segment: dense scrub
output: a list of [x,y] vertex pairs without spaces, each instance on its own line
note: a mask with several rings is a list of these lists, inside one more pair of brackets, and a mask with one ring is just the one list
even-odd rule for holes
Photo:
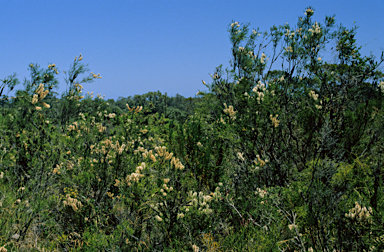
[[[0,119],[0,251],[267,251],[380,251],[384,249],[383,140],[384,115],[383,110],[384,75],[378,69],[384,58],[377,61],[371,56],[362,56],[354,38],[357,28],[336,27],[334,17],[326,17],[324,24],[312,21],[313,9],[309,6],[294,28],[286,24],[264,33],[249,29],[249,25],[232,22],[228,28],[232,45],[231,69],[216,68],[210,83],[202,82],[208,89],[194,98],[170,97],[159,92],[105,101],[101,95],[94,99],[92,94],[82,95],[83,85],[102,77],[93,73],[83,64],[81,55],[75,59],[66,75],[67,91],[58,99],[53,92],[58,85],[56,65],[51,63],[46,70],[35,64],[30,65],[31,77],[13,99],[2,95]],[[6,88],[11,90],[19,83],[13,74],[2,81],[0,96]],[[332,63],[321,58],[331,41],[334,45]],[[283,57],[282,70],[271,70],[278,57]]]

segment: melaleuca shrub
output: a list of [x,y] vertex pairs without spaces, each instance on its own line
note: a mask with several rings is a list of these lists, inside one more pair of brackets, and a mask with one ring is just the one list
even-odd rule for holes
[[[90,70],[87,65],[82,63],[83,58],[80,53],[79,57],[76,56],[68,71],[64,72],[66,74],[65,81],[68,87],[68,89],[62,95],[63,100],[61,109],[60,114],[61,120],[61,124],[64,125],[68,122],[70,118],[76,116],[80,112],[79,107],[80,107],[79,100],[83,99],[86,96],[82,95],[83,85],[87,83],[92,83],[96,79],[102,78],[100,74],[96,74],[92,72],[89,72]],[[80,75],[85,74],[87,75],[80,80]],[[98,94],[98,99],[100,96]]]
[[15,192],[13,196],[9,194],[4,194],[3,200],[9,201],[14,197],[14,203],[8,205],[4,204],[5,208],[10,210],[10,216],[4,215],[2,219],[2,236],[9,240],[11,236],[18,238],[11,240],[16,248],[29,250],[34,247],[31,241],[39,236],[42,240],[48,238],[44,230],[52,230],[51,228],[57,226],[52,215],[47,209],[52,209],[57,205],[56,192],[56,184],[50,173],[51,169],[60,157],[58,150],[56,129],[44,115],[44,111],[49,106],[43,100],[49,91],[44,89],[43,84],[40,84],[30,97],[22,97],[25,101],[25,124],[23,128],[17,128],[21,125],[14,125],[7,127],[8,137],[5,156],[5,162],[1,162],[0,170],[5,174],[9,182],[7,185],[8,190]]
[[[52,129],[44,114],[44,110],[49,109],[51,106],[43,101],[49,92],[49,90],[44,90],[44,84],[40,84],[35,90],[33,96],[28,96],[26,91],[23,98],[22,96],[16,106],[20,106],[15,115],[16,116],[14,122],[9,129],[12,133],[10,137],[13,139],[14,144],[13,149],[17,150],[14,157],[13,169],[17,179],[14,181],[28,180],[31,175],[36,175],[37,167],[37,162],[41,163],[42,159],[46,158],[51,149],[49,142],[51,141]],[[40,170],[38,174],[42,175],[45,171]]]
[[[207,190],[200,194],[201,209],[195,209],[191,206],[190,213],[187,209],[192,200],[188,195],[189,191],[195,191],[197,187],[196,182],[191,174],[191,169],[185,167],[181,161],[163,145],[164,140],[153,134],[149,125],[137,123],[142,115],[138,114],[141,108],[130,108],[130,114],[117,118],[121,123],[114,128],[121,127],[123,131],[110,137],[101,138],[90,146],[91,152],[90,157],[78,158],[82,164],[77,164],[70,170],[64,168],[65,174],[61,173],[56,175],[62,176],[63,182],[82,186],[78,193],[88,200],[82,201],[82,209],[88,209],[81,214],[86,217],[87,231],[100,229],[106,235],[114,231],[113,226],[118,226],[129,223],[129,228],[120,232],[132,234],[122,240],[122,246],[129,248],[145,244],[146,248],[156,247],[164,248],[170,245],[170,240],[177,239],[181,240],[190,239],[186,237],[179,237],[181,232],[191,232],[195,238],[201,229],[206,229],[206,224],[212,216],[212,210],[207,204],[214,200]],[[80,123],[70,125],[70,131],[75,133],[74,138],[84,133]],[[199,215],[201,220],[196,222],[196,217],[184,222],[182,220],[190,214]],[[106,126],[98,125],[97,129],[104,131]],[[96,205],[101,207],[94,213]],[[77,146],[75,141],[71,146]],[[62,168],[58,168],[57,173]]]
[[40,111],[40,114],[44,114],[45,108],[50,108],[50,104],[48,104],[43,100],[53,95],[52,89],[57,88],[58,82],[56,75],[58,74],[58,70],[54,64],[49,64],[47,69],[42,68],[36,64],[30,64],[28,68],[30,72],[30,80],[25,79],[23,83],[24,89],[17,90],[16,95],[9,104],[9,114],[13,114],[15,120],[14,121],[10,128],[16,131],[20,129],[28,128],[37,112]]
[[[232,137],[233,141],[229,145],[232,152],[230,157],[232,186],[240,213],[248,213],[252,208],[249,202],[241,200],[256,188],[276,186],[287,187],[296,181],[307,170],[308,162],[321,159],[330,161],[320,168],[310,171],[313,179],[308,182],[306,201],[297,201],[309,207],[312,214],[309,218],[311,228],[315,247],[329,243],[331,236],[320,234],[326,225],[331,231],[340,218],[341,211],[337,206],[338,199],[348,191],[329,188],[330,180],[337,170],[337,163],[341,161],[351,161],[356,154],[361,155],[373,147],[373,142],[377,143],[379,138],[375,137],[373,127],[375,121],[372,116],[381,104],[380,84],[382,80],[382,74],[376,70],[384,58],[377,62],[371,56],[362,58],[356,45],[355,28],[349,29],[341,27],[336,31],[334,17],[327,17],[323,23],[313,21],[313,8],[309,7],[298,21],[297,27],[293,29],[287,24],[277,27],[272,27],[270,31],[263,34],[264,41],[272,46],[273,53],[269,59],[263,42],[258,48],[255,42],[260,34],[255,28],[250,34],[247,26],[233,21],[229,28],[230,38],[232,45],[232,59],[225,75],[221,67],[217,67],[207,93],[207,101],[215,96],[214,103],[205,105],[210,107],[209,116],[216,116],[212,121],[225,122],[228,126],[222,134]],[[332,41],[337,44],[334,51],[337,56],[333,65],[322,58],[327,43]],[[270,71],[273,63],[277,60],[278,54],[283,57],[282,71]],[[323,221],[325,226],[318,225],[316,220]],[[337,211],[339,216],[331,216]],[[330,206],[324,209],[321,204]],[[282,51],[277,49],[281,43]]]
[[[221,110],[227,115],[232,114],[233,125],[233,129],[240,138],[240,149],[252,160],[260,152],[269,147],[269,156],[277,156],[271,153],[277,148],[273,146],[262,146],[265,138],[286,152],[291,152],[288,156],[293,164],[301,171],[307,161],[313,158],[318,140],[315,136],[328,117],[335,137],[344,141],[349,146],[337,146],[344,148],[347,152],[355,145],[365,129],[365,125],[358,127],[350,126],[347,114],[353,112],[355,118],[367,118],[373,106],[367,102],[368,107],[359,116],[355,108],[357,104],[364,105],[364,100],[375,95],[375,91],[380,75],[375,69],[381,62],[374,62],[371,57],[361,57],[354,41],[355,28],[349,31],[342,27],[338,31],[332,30],[335,22],[333,17],[326,17],[325,23],[321,24],[312,20],[313,10],[308,7],[304,16],[299,18],[297,28],[293,31],[288,24],[278,27],[272,27],[269,33],[264,33],[264,40],[269,39],[275,54],[281,53],[284,60],[291,64],[285,65],[279,75],[272,78],[271,71],[267,71],[267,63],[271,64],[277,60],[276,56],[269,59],[264,52],[263,43],[257,48],[255,41],[260,33],[256,29],[249,35],[248,25],[241,25],[236,22],[232,23],[229,29],[232,46],[231,69],[226,70],[229,77],[225,79],[221,67],[217,68],[211,85],[207,85],[212,93],[218,98],[222,105]],[[322,60],[321,55],[325,48],[325,43],[335,39],[339,45],[336,49],[339,59],[339,64],[330,64]],[[268,117],[275,126],[278,121],[280,126],[272,133],[257,132],[260,127],[257,117]],[[352,77],[363,71],[369,72],[363,79],[357,81]],[[281,135],[280,139],[291,138],[293,141],[273,141],[272,135]],[[296,139],[302,139],[306,144],[305,148],[301,148]],[[281,52],[277,51],[277,45],[281,41],[284,48]],[[363,84],[372,77],[371,85]],[[216,113],[219,120],[223,113]],[[347,137],[345,128],[349,128]],[[355,139],[353,143],[348,139]],[[350,135],[353,131],[354,136]],[[293,150],[295,154],[291,155]]]
[[197,116],[191,116],[183,124],[179,124],[173,121],[170,122],[169,138],[168,142],[169,146],[181,160],[185,165],[192,172],[192,176],[198,181],[198,189],[206,187],[213,190],[219,182],[223,179],[226,174],[225,167],[225,158],[227,146],[224,138],[219,135],[214,125],[208,125],[203,123],[201,118]]

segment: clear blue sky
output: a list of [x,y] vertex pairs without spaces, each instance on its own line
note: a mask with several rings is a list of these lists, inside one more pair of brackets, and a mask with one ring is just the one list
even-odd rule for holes
[[[273,1],[181,0],[110,0],[106,1],[86,0],[63,0],[59,1],[29,0],[6,1],[2,0],[0,4],[1,9],[0,22],[1,45],[0,56],[0,79],[16,72],[19,79],[30,78],[27,68],[30,63],[37,63],[45,67],[50,63],[55,63],[59,69],[60,95],[66,88],[62,71],[68,69],[75,56],[81,53],[93,72],[100,73],[103,78],[85,86],[85,92],[92,91],[105,95],[106,99],[131,96],[159,90],[170,95],[180,94],[186,97],[194,96],[200,90],[205,90],[201,80],[210,81],[210,74],[220,63],[227,67],[230,56],[230,44],[227,29],[232,20],[242,23],[250,23],[250,28],[258,28],[263,32],[273,25],[280,25],[286,22],[294,26],[298,16],[303,14],[306,7],[310,5],[315,9],[314,20],[323,21],[325,16],[336,14],[336,23],[351,28],[355,23],[360,27],[357,33],[357,43],[363,46],[362,53],[367,54],[372,51],[378,57],[384,48],[384,1],[374,0],[365,1],[355,0],[290,1],[286,0]],[[21,84],[15,89],[22,88]]]

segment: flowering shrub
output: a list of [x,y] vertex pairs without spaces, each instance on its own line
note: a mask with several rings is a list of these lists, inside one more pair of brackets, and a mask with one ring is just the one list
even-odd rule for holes
[[[13,102],[1,107],[0,132],[0,250],[127,251],[175,250],[180,251],[380,251],[384,248],[383,219],[383,170],[382,166],[383,138],[383,74],[376,69],[384,58],[377,62],[370,57],[361,56],[354,40],[355,29],[334,28],[334,17],[326,17],[324,24],[313,20],[314,10],[309,6],[294,29],[286,24],[262,33],[238,22],[232,22],[228,28],[232,45],[231,69],[227,69],[228,77],[224,78],[222,67],[217,67],[210,85],[203,81],[209,91],[200,92],[191,105],[178,115],[175,108],[167,108],[167,96],[155,93],[145,96],[134,96],[138,103],[107,100],[100,93],[93,100],[93,93],[82,95],[83,85],[101,77],[91,72],[82,62],[82,56],[76,57],[66,76],[68,89],[59,100],[53,96],[58,70],[54,63],[44,70],[34,63],[30,65],[31,76]],[[325,45],[333,39],[335,43],[336,62],[330,64],[324,55]],[[270,70],[280,55],[285,59],[282,70]],[[12,88],[18,82],[12,76],[2,83]],[[266,45],[272,45],[273,56],[269,56]],[[262,38],[265,44],[257,46],[256,40]],[[83,73],[87,77],[78,80]]]

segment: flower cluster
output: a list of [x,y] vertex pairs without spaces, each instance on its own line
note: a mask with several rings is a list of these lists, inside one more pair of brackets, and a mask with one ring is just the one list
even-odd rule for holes
[[60,169],[61,167],[57,164],[53,171],[53,174],[55,174],[59,175],[61,173]]
[[108,118],[112,119],[117,115],[114,113],[111,113],[103,115]]
[[256,155],[256,159],[253,161],[256,166],[255,168],[254,166],[255,170],[261,169],[259,168],[262,167],[267,163],[270,161],[268,159],[262,160],[264,159],[261,159],[259,155]]
[[[48,69],[53,69],[51,70],[55,71],[56,74],[58,74],[58,69],[57,69],[55,64],[49,64],[48,67]],[[33,65],[32,66],[33,68]]]
[[231,23],[231,28],[234,28],[236,26],[238,29],[240,26],[241,25],[237,22],[233,23]]
[[176,170],[177,169],[183,170],[184,168],[184,166],[178,158],[173,157],[171,161],[171,166],[174,166]]
[[235,83],[236,84],[238,84],[245,78],[243,77],[239,78]]
[[120,145],[120,144],[117,140],[116,143],[114,146],[115,151],[116,151],[120,156],[125,149],[126,145],[125,143],[124,145],[124,143]]
[[265,62],[266,56],[263,52],[260,60],[260,61],[263,65]]
[[262,198],[264,198],[267,193],[267,191],[259,188],[257,188],[255,192],[256,195],[258,195]]
[[272,122],[272,124],[275,128],[279,126],[280,121],[277,119],[278,115],[272,116],[272,115],[271,113],[270,118]]
[[161,222],[163,219],[158,215],[155,216],[155,217],[157,221]]
[[110,192],[106,192],[107,196],[113,199],[114,199],[114,196],[113,198],[114,194]]
[[[114,144],[111,139],[105,139],[99,143],[90,146],[91,152],[91,154],[103,154],[103,157],[106,153],[107,154],[104,161],[104,158],[100,159],[101,163],[105,161],[106,163],[109,158],[108,164],[112,162],[111,158],[112,159],[115,153],[118,153],[120,156],[126,148],[127,147],[126,143],[122,143],[121,145],[117,139]],[[92,162],[96,163],[95,161]]]
[[79,130],[79,126],[78,122],[74,121],[76,122],[73,122],[73,124],[69,125],[67,128],[68,131],[74,131]]
[[97,94],[97,98],[100,99],[104,99],[105,95]]
[[200,250],[200,249],[197,245],[193,244],[192,246],[193,252],[199,252]]
[[168,187],[167,182],[169,182],[169,179],[164,179],[163,189],[162,187],[160,190],[160,191],[164,197],[167,195],[167,191],[168,193],[172,191],[173,191],[173,187],[171,186],[172,187]]
[[217,72],[215,73],[214,73],[213,77],[210,73],[211,78],[215,79],[219,79],[220,77]]
[[291,31],[290,29],[286,29],[286,33],[284,35],[288,37],[290,38],[288,39],[293,39],[296,33],[300,35],[301,35],[302,31],[302,28],[298,29],[295,29],[297,30],[291,32]]
[[79,113],[79,117],[80,116],[82,120],[86,121],[85,115],[83,113]]
[[235,109],[233,107],[231,104],[228,108],[227,105],[228,104],[224,103],[225,109],[224,108],[223,112],[229,115],[231,119],[235,120],[236,118],[235,116],[237,112],[233,110]]
[[149,152],[148,150],[144,149],[144,152],[142,154],[144,158],[145,158],[149,157],[153,162],[156,162],[156,158],[151,149]]
[[81,61],[83,58],[81,53],[80,52],[78,60],[76,55],[74,62],[75,61]]
[[103,77],[99,75],[101,74],[100,73],[98,74],[97,75],[92,72],[91,73],[93,77],[93,78],[97,79],[101,79]]
[[314,13],[315,12],[311,9],[310,8],[306,9],[306,10],[304,14],[305,15],[309,17],[313,15]]
[[75,87],[77,92],[81,92],[83,90],[83,86],[77,83],[73,85],[75,86],[73,87]]
[[146,165],[143,161],[140,166],[137,167],[134,173],[132,173],[125,178],[125,182],[126,182],[128,186],[131,186],[131,181],[134,182],[138,182],[140,178],[144,176],[144,175],[140,173],[145,169]]
[[[311,90],[309,94],[310,97],[314,99],[314,101],[317,101],[318,99],[319,94],[316,94],[315,91]],[[315,106],[317,109],[321,109],[322,107],[322,106],[317,104]],[[320,101],[320,104],[322,104],[322,101]]]
[[362,222],[366,220],[369,220],[373,212],[371,207],[365,208],[367,207],[361,207],[359,203],[357,202],[355,202],[355,207],[349,210],[349,213],[347,213],[344,215],[348,218],[355,219],[359,222]]
[[381,92],[383,92],[384,94],[384,81],[381,81],[378,85],[379,89],[380,87]]
[[[37,94],[34,94],[31,103],[34,105],[39,102],[40,102],[40,104],[46,108],[50,108],[50,105],[42,101],[47,95],[49,92],[49,90],[45,90],[44,92],[44,87],[43,83],[40,83],[39,87],[37,88],[35,92]],[[37,106],[35,106],[36,110],[41,110],[41,107]]]
[[94,97],[93,92],[94,91],[90,92],[92,93],[88,92],[86,93],[91,97],[89,98],[93,98]]
[[256,97],[257,100],[260,105],[261,101],[263,101],[265,95],[264,93],[266,90],[265,84],[260,81],[258,81],[257,85],[254,87],[252,91],[255,93]]
[[142,106],[138,106],[136,107],[130,108],[128,104],[126,104],[127,108],[128,108],[129,112],[133,112],[136,113],[140,112],[143,108]]
[[287,46],[285,49],[286,52],[293,52],[293,48],[291,46]]
[[[254,52],[249,50],[245,55],[249,57],[250,57],[251,60],[256,60],[258,56],[259,55],[255,55]],[[264,59],[260,60],[263,61],[260,63],[264,64],[264,60],[266,56],[265,55]],[[246,69],[246,66],[243,68]],[[244,49],[243,46],[242,49]],[[244,78],[243,76],[242,78]]]
[[317,34],[321,33],[321,29],[317,22],[315,23],[316,24],[311,26],[313,27],[307,30],[312,33],[311,34],[311,35],[316,34]]
[[257,35],[260,36],[260,32],[259,34],[256,30],[253,29],[252,31],[253,35]]
[[243,155],[243,153],[239,152],[237,154],[238,159],[243,160],[241,161],[245,161],[245,159]]
[[240,25],[238,22],[233,22],[235,23],[231,23],[231,28],[235,30],[233,31],[237,34],[241,32],[241,29],[237,29],[241,26]]
[[71,198],[71,195],[69,194],[66,195],[66,200],[63,201],[63,204],[66,205],[71,206],[74,211],[78,211],[82,206],[82,203],[78,200],[75,198]]
[[180,212],[182,213],[178,213],[177,215],[177,219],[185,218],[183,217],[185,216],[184,213]]
[[[199,193],[190,191],[188,194],[188,198],[190,201],[189,206],[199,207],[198,210],[198,211],[208,215],[209,213],[210,215],[213,211],[213,210],[209,208],[209,204],[208,203],[212,201],[214,198],[213,196],[215,196],[217,197],[214,192],[212,196],[206,195],[205,196],[203,192],[199,192]],[[186,208],[186,211],[189,211],[189,208]]]
[[317,100],[319,95],[314,92],[316,91],[312,90],[309,92],[309,96],[315,100],[316,101]]
[[158,156],[162,157],[166,157],[166,161],[167,160],[171,158],[173,154],[166,151],[166,147],[164,146],[159,146],[155,147],[155,149],[156,153],[157,151]]
[[101,133],[105,131],[106,129],[107,128],[103,126],[102,123],[96,123],[96,126],[99,132]]

